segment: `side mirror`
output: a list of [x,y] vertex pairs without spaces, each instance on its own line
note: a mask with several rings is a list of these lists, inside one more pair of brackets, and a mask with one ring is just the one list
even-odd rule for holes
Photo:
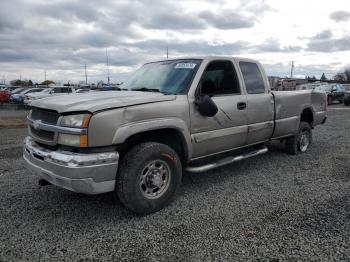
[[332,87],[332,92],[337,91],[337,87],[333,86],[335,87]]
[[203,116],[212,117],[218,112],[218,108],[214,101],[207,95],[204,95],[196,97],[195,102],[194,102],[199,111]]
[[52,89],[49,93],[49,94],[53,94],[53,93]]

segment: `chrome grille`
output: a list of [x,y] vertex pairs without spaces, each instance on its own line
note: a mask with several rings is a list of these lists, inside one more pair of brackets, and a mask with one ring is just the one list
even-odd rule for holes
[[54,138],[55,133],[50,131],[42,130],[40,129],[38,130],[31,126],[30,125],[30,130],[31,134],[38,138],[50,141],[52,141]]
[[37,108],[33,108],[30,116],[32,120],[40,120],[44,123],[55,125],[56,125],[58,120],[60,116],[58,112],[51,110]]

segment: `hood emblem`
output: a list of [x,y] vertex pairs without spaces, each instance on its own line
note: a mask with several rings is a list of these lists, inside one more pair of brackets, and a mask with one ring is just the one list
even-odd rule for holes
[[39,127],[41,123],[41,120],[35,120],[34,122],[33,120],[33,126],[35,130],[36,128],[36,131]]

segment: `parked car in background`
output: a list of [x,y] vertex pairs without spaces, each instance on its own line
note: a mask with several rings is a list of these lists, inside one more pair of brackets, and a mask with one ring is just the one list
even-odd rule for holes
[[3,103],[9,102],[11,94],[7,89],[4,89],[0,91],[0,102]]
[[17,88],[13,89],[11,92],[10,90],[11,95],[19,93],[23,91],[24,90],[26,89],[24,88]]
[[345,87],[344,101],[344,105],[349,106],[350,106],[350,85],[343,85],[344,89]]
[[11,95],[10,100],[12,102],[16,103],[23,104],[24,99],[26,94],[33,93],[41,92],[44,89],[42,88],[27,88],[29,89],[25,89],[18,93],[14,94]]
[[45,98],[47,97],[63,95],[73,93],[75,93],[75,89],[70,87],[61,86],[59,87],[53,87],[47,88],[40,92],[27,94],[25,95],[24,102],[25,105],[30,105],[32,101],[39,99]]
[[316,87],[315,90],[322,91],[326,93],[327,95],[327,101],[328,105],[330,105],[335,101],[339,101],[339,103],[343,103],[345,92],[345,91],[344,87],[340,84],[332,84],[328,85],[324,85]]

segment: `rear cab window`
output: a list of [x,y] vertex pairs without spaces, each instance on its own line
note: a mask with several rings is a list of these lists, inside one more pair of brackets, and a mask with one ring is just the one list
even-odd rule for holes
[[246,90],[248,94],[258,94],[265,93],[265,85],[263,77],[261,72],[257,64],[252,62],[248,62],[242,61],[240,62],[239,63],[240,69],[242,73],[244,79],[245,87],[246,85]]

